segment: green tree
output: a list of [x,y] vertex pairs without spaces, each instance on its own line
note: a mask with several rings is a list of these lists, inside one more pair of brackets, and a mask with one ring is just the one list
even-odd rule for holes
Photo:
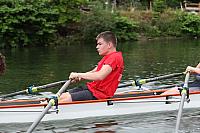
[[190,35],[194,37],[200,37],[200,17],[199,15],[191,14],[185,14],[185,15],[181,17],[182,24],[182,28],[183,32]]
[[57,40],[58,35],[64,34],[65,35],[70,33],[71,31],[66,28],[69,23],[75,23],[79,21],[80,17],[80,6],[86,2],[85,0],[72,0],[74,1],[68,0],[0,0],[0,16],[1,14],[0,23],[1,21],[0,30],[0,42],[1,40],[0,47],[13,47],[29,45],[35,44],[42,45],[49,45]]

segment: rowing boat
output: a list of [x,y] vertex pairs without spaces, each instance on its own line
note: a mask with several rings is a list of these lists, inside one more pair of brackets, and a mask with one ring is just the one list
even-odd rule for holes
[[[140,92],[133,92],[116,94],[113,98],[109,99],[97,100],[79,101],[73,102],[68,103],[68,102],[59,103],[58,108],[54,107],[51,108],[42,120],[43,121],[60,120],[69,119],[73,119],[91,117],[105,116],[120,115],[131,114],[163,111],[178,110],[179,106],[180,98],[180,94],[159,95],[167,90],[163,89],[160,90],[148,90]],[[47,104],[43,103],[45,99],[40,99],[36,100],[14,100],[0,101],[0,117],[1,115],[0,123],[21,123],[32,122],[42,111]],[[195,108],[200,107],[199,101],[200,99],[200,91],[196,91],[194,92],[190,92],[189,99],[183,108]]]

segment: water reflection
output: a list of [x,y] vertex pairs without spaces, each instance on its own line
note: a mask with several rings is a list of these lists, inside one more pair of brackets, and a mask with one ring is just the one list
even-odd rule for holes
[[95,133],[115,133],[115,130],[111,128],[113,127],[111,126],[118,125],[117,121],[113,120],[108,120],[110,121],[106,121],[95,123],[94,122],[95,127],[93,128],[96,128],[97,132],[96,130]]
[[[177,111],[169,111],[165,112],[157,112],[140,114],[136,114],[119,116],[97,117],[81,119],[68,120],[41,122],[34,131],[36,133],[92,133],[142,133],[170,133],[174,132],[175,128],[177,113]],[[183,116],[182,116],[180,132],[183,133],[200,133],[199,122],[200,110],[198,109],[184,109]],[[10,124],[0,124],[0,132],[5,133],[25,133],[28,128],[31,124],[32,123],[19,123],[17,124],[14,123]]]
[[[93,44],[89,45],[77,44],[71,44],[73,45],[43,48],[28,48],[18,49],[4,50],[2,51],[6,58],[7,66],[7,70],[4,76],[0,77],[0,92],[5,93],[16,91],[24,89],[31,84],[36,86],[67,79],[70,72],[75,71],[84,72],[92,69],[100,59]],[[123,76],[122,82],[130,82],[138,78],[146,78],[158,76],[178,72],[183,72],[188,64],[194,66],[199,62],[200,56],[199,52],[200,50],[200,40],[162,40],[160,41],[136,42],[128,42],[119,44],[118,50],[123,51],[123,53],[125,64],[125,70]],[[178,82],[183,81],[184,77],[178,77],[171,79],[165,80],[164,83],[174,83]],[[58,90],[58,88],[54,88],[54,90]]]
[[93,133],[117,133],[114,131],[107,130],[109,131],[97,131]]
[[114,120],[110,120],[108,121],[107,121],[95,123],[94,124],[96,128],[104,128],[111,127],[113,125],[118,125],[118,123]]

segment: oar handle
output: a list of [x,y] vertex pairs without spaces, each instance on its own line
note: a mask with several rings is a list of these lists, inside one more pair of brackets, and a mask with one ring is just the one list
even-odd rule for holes
[[71,81],[72,80],[69,80],[65,82],[65,83],[57,93],[56,93],[59,98],[60,96],[63,92],[65,92],[66,89],[69,85]]
[[189,71],[186,75],[184,83],[183,88],[188,89],[189,89],[188,86],[190,74]]

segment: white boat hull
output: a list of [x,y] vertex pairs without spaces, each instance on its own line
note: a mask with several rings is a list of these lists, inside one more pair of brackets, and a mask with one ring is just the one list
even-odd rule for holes
[[[179,107],[179,102],[173,102],[170,104],[166,104],[166,96],[161,97],[160,95],[159,97],[155,97],[127,98],[119,98],[113,99],[116,101],[110,101],[114,104],[109,106],[106,100],[104,100],[88,101],[84,102],[64,103],[60,105],[59,106],[59,112],[57,113],[54,111],[48,114],[46,114],[42,121],[73,119],[91,117],[105,116],[120,115],[130,114],[143,113],[161,111],[166,111],[177,110]],[[31,106],[29,107],[28,105],[24,107],[12,106],[0,108],[0,117],[1,115],[0,123],[19,123],[32,122],[39,117],[39,116],[44,108],[44,106],[36,105],[38,106]],[[194,94],[190,95],[190,101],[189,103],[185,102],[184,108],[195,108],[200,107],[199,101],[200,99],[200,93],[196,93],[198,94]],[[174,98],[169,100],[175,101],[180,100],[180,96],[173,96]]]

